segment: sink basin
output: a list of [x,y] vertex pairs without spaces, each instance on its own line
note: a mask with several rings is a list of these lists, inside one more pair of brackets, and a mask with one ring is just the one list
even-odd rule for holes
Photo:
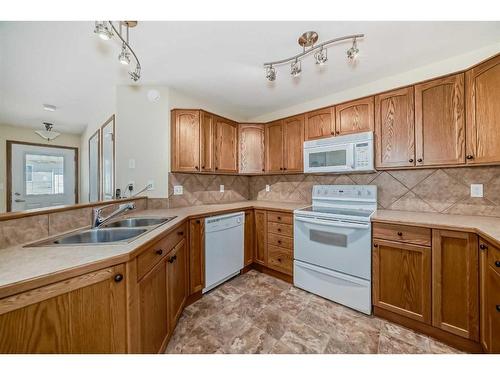
[[132,217],[119,220],[110,223],[103,226],[103,227],[108,228],[115,228],[119,227],[132,228],[140,227],[157,226],[168,222],[176,218],[176,216],[171,217],[164,217],[160,218],[156,217]]
[[55,239],[46,240],[35,244],[29,246],[43,246],[60,245],[97,244],[117,242],[127,241],[145,233],[150,229],[147,228],[101,228],[97,229],[88,229],[68,234]]

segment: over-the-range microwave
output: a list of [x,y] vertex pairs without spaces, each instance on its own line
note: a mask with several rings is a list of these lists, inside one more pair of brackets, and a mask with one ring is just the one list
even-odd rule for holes
[[366,132],[309,141],[304,142],[304,173],[321,173],[332,172],[345,173],[374,171],[373,132]]

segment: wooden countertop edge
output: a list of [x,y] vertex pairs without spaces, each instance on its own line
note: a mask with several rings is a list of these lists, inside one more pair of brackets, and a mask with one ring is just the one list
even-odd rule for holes
[[139,245],[128,253],[115,256],[69,268],[62,269],[62,270],[9,284],[0,287],[0,299],[24,292],[67,279],[104,268],[127,262],[135,258],[147,248],[169,234],[188,221],[193,219],[212,216],[222,214],[254,209],[260,209],[270,211],[275,211],[293,213],[294,209],[282,208],[275,208],[267,206],[259,206],[250,205],[242,207],[216,210],[210,213],[200,214],[193,214],[180,218],[178,223],[161,232]]

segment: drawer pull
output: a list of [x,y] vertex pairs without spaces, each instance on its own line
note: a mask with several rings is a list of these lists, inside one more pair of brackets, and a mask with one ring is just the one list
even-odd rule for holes
[[484,250],[488,248],[488,246],[484,244],[480,244],[480,246],[479,246],[481,250]]
[[116,274],[114,277],[114,281],[118,283],[122,281],[123,279],[123,275],[121,274]]
[[[277,258],[278,262],[282,262],[281,258]],[[499,307],[498,305],[497,308]]]
[[283,242],[280,240],[278,240],[277,243],[280,244]]
[[500,267],[500,262],[498,259],[496,262],[495,260],[495,265],[496,267]]
[[170,257],[168,261],[169,263],[173,263],[176,259],[176,255],[175,255],[171,257]]
[[467,154],[466,159],[471,160],[475,157],[472,155],[468,155]]
[[373,246],[376,248],[378,247],[378,244],[376,243],[375,242]]
[[500,311],[500,305],[496,305],[496,309],[499,313]]
[[404,234],[401,232],[397,232],[397,233],[398,236],[402,236]]
[[413,163],[414,161],[414,159],[409,159],[409,163]]
[[178,233],[177,231],[177,235],[181,236],[185,234],[184,233],[183,231],[179,231]]
[[278,228],[277,231],[280,232],[281,232],[281,228]]
[[281,220],[281,216],[278,216],[277,219],[280,220]]
[[158,249],[157,251],[156,249],[156,254],[161,255],[163,254],[163,250],[162,249]]
[[422,160],[424,159],[420,158],[416,160],[420,163],[424,161]]

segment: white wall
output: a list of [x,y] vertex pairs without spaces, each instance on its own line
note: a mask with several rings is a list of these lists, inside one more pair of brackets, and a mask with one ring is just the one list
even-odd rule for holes
[[265,114],[251,118],[246,122],[266,122],[293,115],[309,111],[315,109],[374,94],[384,91],[414,83],[465,69],[500,52],[500,42],[475,51],[444,60],[396,75],[391,76],[365,84],[360,86],[308,101]]
[[[63,133],[58,137],[50,142],[43,139],[35,133],[35,129],[24,127],[5,125],[0,125],[0,212],[6,212],[6,185],[7,181],[6,170],[6,140],[46,144],[73,147],[80,147],[80,143],[81,139],[80,135],[75,134]],[[80,186],[81,184],[81,149],[79,154]],[[81,197],[81,189],[79,189],[79,194]]]

